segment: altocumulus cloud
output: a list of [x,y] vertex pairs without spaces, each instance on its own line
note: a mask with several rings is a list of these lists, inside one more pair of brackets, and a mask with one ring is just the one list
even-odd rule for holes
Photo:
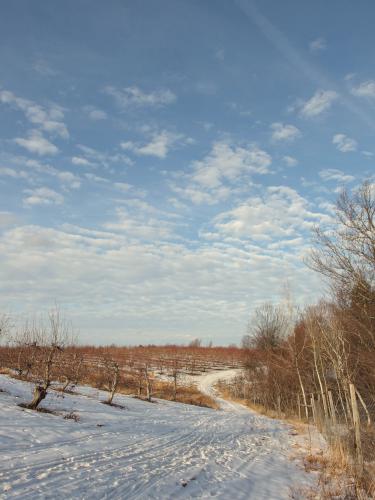
[[33,129],[29,131],[26,138],[15,138],[14,142],[31,153],[35,153],[40,156],[51,155],[55,155],[60,151],[54,144],[44,137],[42,133],[38,130]]
[[330,90],[318,90],[313,96],[302,104],[300,110],[301,115],[305,117],[310,118],[315,117],[328,110],[332,106],[333,102],[338,99],[338,95],[336,91]]

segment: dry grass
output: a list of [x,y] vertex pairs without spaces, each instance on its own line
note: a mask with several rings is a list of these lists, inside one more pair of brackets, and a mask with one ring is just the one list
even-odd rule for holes
[[333,500],[370,500],[375,498],[375,482],[374,478],[375,470],[375,464],[366,464],[363,472],[360,476],[351,463],[349,463],[347,453],[339,446],[330,448],[330,452],[324,455],[320,454],[309,454],[304,459],[304,467],[307,472],[319,472],[317,485],[314,487],[296,490],[293,491],[292,498],[306,499]]
[[74,420],[75,422],[79,422],[80,420],[80,416],[76,413],[74,411],[68,412],[70,413],[65,414],[63,418],[67,420]]
[[[173,386],[169,382],[157,381],[153,386],[152,398],[156,398],[203,407],[218,409],[217,403],[211,398],[201,393],[194,385],[185,386],[178,386],[177,390],[176,399],[174,399]],[[118,392],[122,394],[131,395],[135,394],[134,386],[131,384],[120,387]],[[140,399],[144,399],[142,395]]]
[[[195,385],[178,385],[176,397],[174,400],[173,384],[169,382],[158,380],[154,380],[152,390],[152,398],[164,399],[171,401],[203,407],[218,409],[217,403],[211,398],[201,393]],[[140,397],[141,399],[145,399],[145,389],[143,388],[141,395],[138,395],[138,382],[135,376],[128,374],[123,382],[119,384],[117,393]],[[94,373],[90,375],[80,382],[102,390],[107,390],[106,385],[101,378],[96,378]]]
[[[195,385],[191,384],[178,387],[175,401],[178,402],[188,404],[216,409],[218,409],[218,405],[213,399],[208,396],[203,394],[199,391]],[[154,389],[154,397],[168,400],[173,401],[174,399],[172,384],[165,382],[156,382]]]
[[279,419],[284,417],[283,414],[280,415],[275,411],[267,409],[263,406],[258,404],[255,404],[246,399],[236,398],[233,397],[227,384],[223,384],[219,382],[215,387],[222,397],[227,400],[238,403],[249,408],[259,414],[275,419],[279,418]]
[[10,375],[12,372],[13,371],[8,368],[4,367],[1,367],[0,365],[0,374],[5,375]]

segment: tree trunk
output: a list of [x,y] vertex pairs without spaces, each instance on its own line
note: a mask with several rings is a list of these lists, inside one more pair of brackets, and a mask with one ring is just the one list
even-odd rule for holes
[[118,377],[119,373],[117,367],[116,370],[114,374],[114,378],[112,382],[111,391],[109,397],[107,401],[109,405],[111,405],[115,394],[118,386]]
[[62,387],[61,391],[64,393],[68,387],[70,383],[70,379],[66,377],[65,377],[66,379],[64,385]]
[[145,371],[146,389],[146,397],[147,401],[151,402],[152,390],[152,383],[148,372],[148,368],[146,368]]
[[27,405],[27,408],[36,410],[37,408],[43,399],[45,399],[46,395],[47,395],[47,391],[44,386],[38,385],[34,388],[33,400]]

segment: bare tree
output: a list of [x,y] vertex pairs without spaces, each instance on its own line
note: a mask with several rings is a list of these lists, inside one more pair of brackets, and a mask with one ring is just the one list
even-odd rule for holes
[[196,338],[192,340],[188,345],[190,347],[201,347],[202,343],[202,340],[198,338]]
[[151,372],[150,373],[150,368],[148,362],[145,362],[143,368],[143,372],[146,385],[146,400],[150,402],[151,402],[152,398],[153,386],[153,376]]
[[64,392],[70,387],[76,386],[82,378],[85,366],[84,363],[84,357],[81,353],[77,352],[72,352],[67,351],[63,355],[60,362],[59,377],[63,380],[63,384],[60,391]]
[[42,320],[26,325],[21,339],[22,345],[28,349],[29,356],[33,358],[33,366],[30,368],[32,377],[35,381],[34,393],[32,401],[25,406],[35,410],[46,396],[54,375],[54,369],[57,364],[58,357],[64,348],[71,340],[71,330],[70,326],[61,316],[59,310],[55,309],[49,313],[47,322]]
[[242,349],[248,350],[253,348],[254,346],[254,342],[253,337],[249,334],[247,334],[243,336],[241,340],[241,345]]
[[106,402],[106,404],[112,405],[114,396],[118,389],[120,381],[120,368],[118,363],[112,359],[108,358],[104,358],[103,363],[103,367],[107,381],[107,388],[109,392],[109,396]]
[[[248,327],[249,334],[252,340],[252,346],[261,350],[271,350],[277,348],[285,338],[289,324],[287,316],[281,307],[270,303],[266,303],[255,309]],[[248,337],[245,341],[249,341]]]
[[345,190],[337,200],[335,226],[329,230],[324,230],[319,227],[315,228],[315,247],[310,258],[307,263],[313,269],[327,277],[334,292],[340,296],[344,295],[353,297],[353,290],[356,290],[355,296],[365,301],[373,300],[373,292],[375,285],[375,187],[366,181],[351,197]]

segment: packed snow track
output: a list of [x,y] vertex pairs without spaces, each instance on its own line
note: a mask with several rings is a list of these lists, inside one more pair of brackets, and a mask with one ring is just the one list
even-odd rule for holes
[[[292,451],[297,439],[286,424],[260,416],[237,404],[218,399],[222,410],[214,410],[158,400],[154,404],[119,395],[114,398],[124,409],[101,404],[106,394],[87,387],[77,387],[78,394],[61,394],[51,391],[41,406],[53,410],[55,414],[42,413],[20,408],[16,404],[30,400],[32,385],[0,375],[0,471],[0,498],[45,499],[170,499],[211,498],[230,499],[279,500],[291,498],[291,489],[311,483],[311,476],[304,471],[300,456]],[[198,384],[202,391],[216,397],[212,386],[217,380],[235,374],[229,371],[206,374],[199,379]],[[79,422],[63,417],[72,412],[79,416]]]

